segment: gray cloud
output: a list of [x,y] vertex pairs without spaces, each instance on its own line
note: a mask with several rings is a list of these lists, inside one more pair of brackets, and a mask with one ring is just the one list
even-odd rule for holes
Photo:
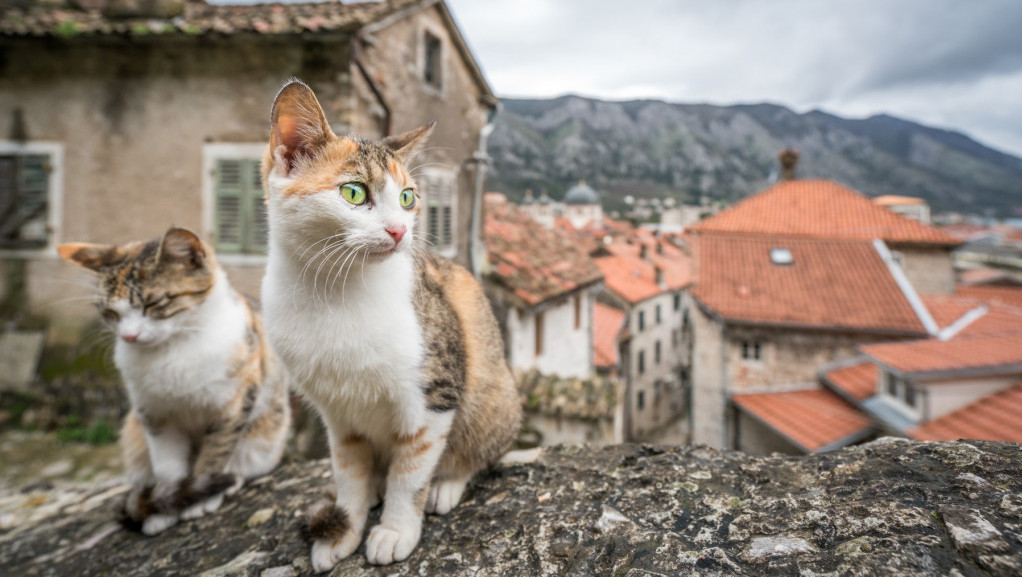
[[573,93],[613,99],[645,97],[717,103],[772,101],[803,110],[820,107],[842,115],[866,115],[883,112],[962,131],[994,146],[1022,156],[1022,3],[1009,0],[966,2],[951,0],[720,0],[712,2],[653,0],[486,0],[447,0],[496,91],[501,95],[545,97]]

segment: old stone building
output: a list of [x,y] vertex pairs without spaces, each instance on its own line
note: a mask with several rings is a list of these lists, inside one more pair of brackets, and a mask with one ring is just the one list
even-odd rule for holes
[[[656,237],[647,231],[640,230],[603,246],[595,260],[605,277],[605,290],[600,296],[601,303],[623,312],[624,324],[618,324],[614,315],[604,314],[610,330],[617,325],[617,332],[601,335],[601,370],[617,371],[626,381],[623,410],[625,439],[656,439],[683,418],[687,410],[688,380],[690,361],[691,330],[687,289],[690,283],[690,264],[688,255],[665,239]],[[607,349],[609,343],[618,343],[617,365],[611,364],[615,358]],[[681,440],[672,433],[670,440]],[[625,331],[628,338],[620,338]]]
[[7,290],[25,292],[31,312],[51,317],[52,326],[71,326],[94,314],[88,307],[50,306],[82,292],[85,279],[57,260],[54,247],[67,240],[111,243],[158,236],[171,224],[191,228],[212,241],[235,285],[256,297],[263,269],[266,227],[258,169],[267,138],[269,106],[278,88],[291,76],[302,78],[317,92],[336,133],[376,137],[408,130],[434,119],[439,121],[428,149],[411,163],[428,200],[421,221],[436,251],[468,265],[478,265],[482,254],[480,206],[485,166],[485,134],[497,102],[444,2],[437,0],[389,0],[381,2],[213,6],[199,0],[135,2],[57,0],[52,2],[23,2],[0,9],[0,194],[4,203],[17,202],[22,208],[0,226],[0,254]]
[[[692,313],[694,331],[692,431],[694,442],[755,452],[779,450],[764,443],[762,414],[747,395],[787,393],[786,407],[802,404],[818,407],[815,411],[803,411],[804,427],[822,426],[830,420],[818,406],[839,399],[818,399],[817,366],[856,356],[858,345],[897,339],[924,337],[936,331],[936,325],[917,294],[883,244],[862,240],[703,233],[694,241],[697,264]],[[806,443],[819,449],[840,437],[821,444]]]

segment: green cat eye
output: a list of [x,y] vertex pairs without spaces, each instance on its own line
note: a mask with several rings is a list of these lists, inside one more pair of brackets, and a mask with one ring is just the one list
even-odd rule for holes
[[416,199],[414,193],[412,189],[405,189],[400,193],[399,200],[401,206],[407,209],[412,208],[415,204]]
[[368,197],[365,187],[363,185],[356,183],[345,183],[340,188],[341,195],[345,200],[354,205],[362,205],[367,201]]

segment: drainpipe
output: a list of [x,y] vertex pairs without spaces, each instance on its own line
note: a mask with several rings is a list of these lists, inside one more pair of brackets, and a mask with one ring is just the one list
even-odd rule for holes
[[475,277],[479,280],[486,258],[486,248],[482,237],[483,201],[484,186],[486,171],[491,159],[487,153],[487,139],[494,129],[493,121],[500,107],[499,103],[487,113],[486,124],[480,129],[478,148],[472,157],[475,168],[475,186],[471,220],[469,253],[471,269]]
[[360,33],[352,41],[351,47],[352,51],[352,60],[361,75],[368,85],[375,98],[384,111],[384,137],[392,135],[392,112],[383,95],[382,89],[366,68],[361,59],[361,48],[363,39]]

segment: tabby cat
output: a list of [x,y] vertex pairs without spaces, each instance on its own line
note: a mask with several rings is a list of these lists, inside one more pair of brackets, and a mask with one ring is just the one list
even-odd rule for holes
[[407,558],[419,541],[424,510],[444,514],[457,505],[470,478],[509,448],[519,428],[521,410],[495,318],[479,284],[463,267],[430,255],[416,226],[424,198],[404,163],[432,130],[431,125],[379,141],[335,136],[311,88],[293,79],[278,93],[271,111],[271,138],[262,169],[268,197],[270,230],[268,268],[262,285],[268,334],[301,392],[320,413],[329,435],[336,500],[309,519],[314,570],[327,571],[360,545],[369,509],[384,498],[381,519],[366,538],[366,556],[372,564],[387,564]]
[[131,407],[121,430],[120,439],[126,473],[133,486],[125,503],[126,512],[149,535],[157,534],[183,519],[192,519],[217,510],[225,494],[235,492],[245,480],[265,474],[279,464],[290,422],[287,376],[265,339],[260,318],[249,303],[231,287],[211,248],[188,230],[171,227],[162,238],[119,245],[61,244],[57,250],[64,259],[100,274],[100,293],[97,304],[105,323],[117,336],[113,357],[128,391]]

